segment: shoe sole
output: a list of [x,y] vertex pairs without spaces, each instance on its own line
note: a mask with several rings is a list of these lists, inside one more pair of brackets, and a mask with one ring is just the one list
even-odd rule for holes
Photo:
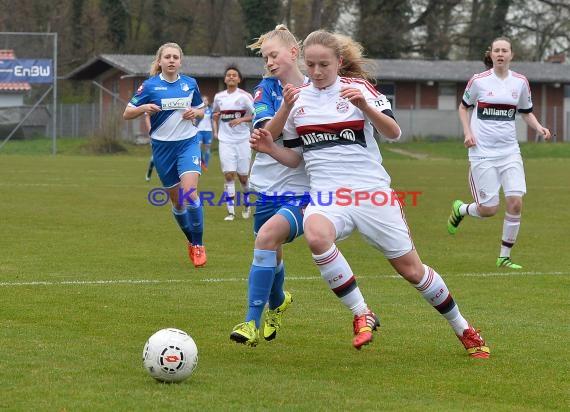
[[244,344],[244,345],[253,347],[257,346],[257,343],[251,343],[248,338],[240,334],[236,333],[231,333],[230,336],[230,340],[240,344]]

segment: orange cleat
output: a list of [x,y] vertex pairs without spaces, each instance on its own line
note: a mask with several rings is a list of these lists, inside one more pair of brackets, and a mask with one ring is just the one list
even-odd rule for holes
[[191,254],[191,258],[196,268],[197,267],[202,267],[206,264],[207,260],[206,249],[205,251],[205,246],[201,245],[196,245],[191,247],[192,251]]
[[352,343],[356,349],[360,350],[362,346],[369,344],[373,339],[373,331],[376,331],[380,325],[379,321],[377,317],[372,311],[368,311],[368,312],[360,316],[355,316],[353,321],[354,337]]
[[464,330],[462,336],[457,336],[467,351],[469,356],[475,358],[490,358],[490,350],[483,339],[480,334],[480,330],[475,330],[469,323],[469,328]]

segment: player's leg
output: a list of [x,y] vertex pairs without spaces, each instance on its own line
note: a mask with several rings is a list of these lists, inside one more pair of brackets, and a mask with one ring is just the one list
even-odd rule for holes
[[489,217],[495,215],[498,209],[500,184],[499,173],[493,163],[489,161],[480,161],[476,162],[471,162],[468,177],[470,188],[474,201],[470,203],[465,203],[459,199],[452,202],[451,212],[447,224],[447,229],[450,234],[456,234],[459,225],[465,216],[471,216],[477,218]]
[[321,276],[331,290],[354,315],[353,323],[354,337],[352,343],[356,350],[371,342],[373,338],[372,332],[379,326],[379,321],[375,314],[369,309],[359,288],[355,277],[349,264],[335,244],[336,239],[348,236],[353,228],[350,221],[346,219],[340,207],[328,206],[326,212],[316,207],[309,205],[306,210],[304,221],[304,233],[315,263],[319,269]]
[[293,241],[297,237],[303,235],[303,211],[306,205],[302,199],[298,198],[291,198],[287,199],[280,199],[279,202],[283,203],[275,215],[265,223],[261,229],[264,232],[262,237],[258,236],[260,247],[270,247],[278,244],[277,255],[277,266],[268,301],[268,309],[265,313],[263,331],[263,335],[266,340],[271,340],[275,338],[278,331],[282,325],[283,314],[290,306],[293,301],[291,293],[284,290],[285,269],[284,265],[282,244]]
[[253,258],[248,277],[248,310],[245,317],[244,322],[236,325],[230,335],[230,340],[251,346],[256,346],[259,341],[259,330],[263,311],[268,300],[274,280],[277,266],[277,251],[281,244],[278,240],[273,240],[274,233],[265,226],[277,210],[277,206],[263,202],[258,199],[259,206],[254,217],[254,233],[256,237],[254,248]]
[[430,267],[422,263],[415,249],[404,213],[400,204],[396,202],[369,210],[370,206],[366,204],[359,207],[359,214],[355,218],[359,231],[368,242],[383,252],[386,257],[398,273],[416,288],[426,301],[432,305],[448,322],[471,356],[478,357],[488,357],[489,351],[483,340],[465,319],[460,312],[442,277]]
[[[251,150],[248,142],[247,141],[242,144],[236,145],[238,156],[238,161],[236,170],[241,186],[243,195],[249,192],[249,176],[251,161]],[[250,207],[248,202],[244,202],[242,212],[242,218],[247,219],[250,217]]]
[[235,145],[219,142],[219,149],[220,163],[224,177],[224,192],[228,214],[223,220],[232,221],[235,219],[235,199],[236,193],[235,186],[235,182],[237,166],[237,154],[234,147]]
[[200,164],[195,160],[199,159],[199,142],[195,139],[187,139],[177,142],[179,149],[177,155],[177,170],[180,180],[180,184],[177,190],[171,196],[174,206],[177,210],[175,214],[180,217],[184,217],[190,233],[189,246],[189,254],[191,259],[196,267],[200,267],[204,266],[207,260],[206,251],[203,243],[204,221],[203,207],[201,203],[197,189],[200,173]]
[[212,131],[202,131],[201,148],[201,158],[204,171],[208,169],[211,153]]
[[498,267],[507,267],[513,269],[522,269],[521,265],[514,263],[511,259],[511,251],[515,244],[517,239],[520,227],[523,201],[523,197],[526,192],[526,183],[522,159],[520,155],[515,155],[505,159],[504,165],[500,167],[501,182],[505,196],[506,204],[506,208],[503,226],[500,251],[499,256],[496,263]]
[[396,271],[412,284],[427,302],[431,305],[446,319],[465,348],[470,356],[481,358],[488,358],[490,353],[489,349],[479,332],[472,327],[462,315],[459,309],[442,277],[432,268],[422,263],[415,250],[412,250],[405,255],[395,258],[389,260]]

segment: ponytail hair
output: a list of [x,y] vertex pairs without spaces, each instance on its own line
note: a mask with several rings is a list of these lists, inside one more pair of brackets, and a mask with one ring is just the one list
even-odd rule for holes
[[155,57],[151,64],[149,72],[150,76],[156,75],[162,72],[160,65],[160,60],[162,56],[164,49],[169,48],[174,48],[178,49],[181,59],[183,56],[183,52],[181,48],[177,43],[170,42],[164,44],[160,46],[156,53]]
[[[300,48],[300,42],[296,38],[289,30],[285,25],[279,24],[274,29],[263,34],[252,43],[246,46],[251,50],[256,52],[261,55],[260,50],[264,42],[270,40],[274,39],[278,39],[284,46],[289,47],[293,47],[299,50]],[[264,77],[271,76],[271,75],[266,66],[265,70]]]
[[338,75],[345,77],[360,78],[375,84],[376,80],[370,73],[370,67],[372,64],[369,59],[364,58],[364,50],[362,45],[349,37],[338,33],[333,33],[323,30],[318,30],[309,34],[303,43],[303,50],[312,45],[319,45],[332,49],[337,58],[341,59],[341,64]]
[[299,41],[295,37],[288,29],[285,25],[279,24],[274,29],[263,34],[252,43],[247,46],[250,50],[259,52],[264,41],[276,38],[280,40],[284,45],[289,46],[299,47]]

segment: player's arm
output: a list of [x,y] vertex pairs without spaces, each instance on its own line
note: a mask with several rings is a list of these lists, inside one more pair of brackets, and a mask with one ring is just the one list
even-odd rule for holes
[[269,131],[265,129],[254,129],[251,135],[250,140],[251,148],[259,152],[266,153],[284,165],[293,168],[297,167],[300,163],[302,159],[302,155],[296,151],[292,149],[277,145],[274,141],[273,137]]
[[146,113],[151,114],[161,111],[160,107],[155,104],[150,103],[148,104],[144,104],[139,106],[127,105],[123,114],[124,120],[129,120],[134,119]]
[[549,140],[551,137],[551,133],[549,129],[542,126],[535,116],[532,112],[524,113],[526,112],[520,112],[522,118],[528,126],[532,128],[538,132],[545,140]]
[[469,108],[463,100],[459,105],[458,110],[458,114],[463,131],[464,135],[464,146],[467,148],[472,147],[476,145],[476,140],[471,130],[470,123],[469,114],[470,106]]
[[393,115],[389,102],[382,94],[373,94],[368,91],[365,92],[362,88],[350,86],[341,87],[340,97],[346,99],[355,106],[360,109],[378,132],[388,139],[395,140],[399,139],[401,135],[401,130]]
[[220,118],[220,109],[216,101],[215,97],[214,96],[214,101],[212,107],[212,113],[211,117],[212,121],[212,129],[213,137],[214,139],[218,139],[219,124]]
[[276,115],[263,126],[267,129],[276,141],[281,134],[291,111],[299,95],[299,89],[291,84],[287,84],[283,89],[283,98],[281,106],[275,114]]

